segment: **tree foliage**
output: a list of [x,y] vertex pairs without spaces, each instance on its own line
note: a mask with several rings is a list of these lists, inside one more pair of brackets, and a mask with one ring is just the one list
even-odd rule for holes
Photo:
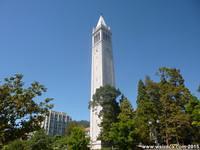
[[20,140],[15,140],[9,143],[9,144],[4,146],[3,149],[4,150],[28,150],[27,143],[27,142]]
[[186,106],[186,112],[189,114],[190,118],[190,122],[192,126],[192,135],[194,135],[190,137],[194,143],[200,143],[200,137],[199,139],[200,135],[200,101],[197,97],[193,96],[191,96],[191,98],[189,102]]
[[88,128],[89,126],[89,122],[85,120],[80,120],[82,121],[72,121],[68,122],[66,127],[65,130],[65,135],[67,136],[71,134],[73,128],[75,127],[79,127]]
[[109,132],[109,137],[110,139],[113,143],[116,148],[121,149],[128,149],[126,150],[136,149],[136,145],[139,143],[138,140],[138,134],[136,128],[135,130],[135,125],[134,116],[135,118],[134,112],[132,106],[128,100],[127,98],[122,97],[122,98],[120,101],[120,112],[118,116],[118,121],[113,123],[112,122],[111,128]]
[[85,134],[84,128],[79,126],[74,126],[76,127],[73,127],[69,135],[67,136],[54,136],[54,137],[47,135],[46,134],[43,130],[36,131],[31,137],[30,139],[26,140],[19,140],[19,139],[12,142],[11,142],[3,147],[3,150],[67,150],[65,149],[72,150],[88,150],[89,139]]
[[160,118],[161,130],[161,134],[166,144],[173,143],[184,143],[186,142],[184,138],[185,137],[189,134],[183,131],[189,131],[190,127],[189,114],[188,116],[185,110],[185,106],[189,101],[191,95],[189,91],[185,86],[184,84],[184,80],[179,70],[175,69],[165,68],[160,68],[158,73],[160,77],[160,83],[158,83],[160,88],[160,93],[161,113]]
[[3,147],[3,150],[53,150],[52,144],[53,142],[53,138],[45,134],[44,130],[40,130],[35,132],[34,132],[30,139],[26,140],[18,139],[13,141],[9,143]]
[[59,140],[57,145],[59,145],[58,147],[65,149],[66,149],[66,147],[70,150],[86,150],[88,149],[89,139],[86,134],[84,129],[88,127],[88,121],[72,121],[68,123],[65,132],[65,137],[64,137]]
[[191,130],[190,115],[186,111],[186,106],[191,98],[191,94],[189,90],[185,87],[183,78],[178,69],[170,68],[162,67],[164,68],[160,68],[157,74],[160,78],[160,82],[153,82],[150,78],[146,78],[145,83],[139,80],[138,89],[138,93],[137,102],[138,106],[136,114],[137,126],[140,134],[140,138],[142,142],[146,144],[149,143],[154,143],[158,142],[163,144],[178,143],[186,144],[191,142],[189,140],[191,136]]
[[65,135],[68,136],[72,133],[73,128],[80,126],[77,121],[72,121],[68,122],[66,127],[65,130]]
[[44,131],[45,130],[40,130],[36,132],[35,132],[31,139],[28,142],[28,146],[29,150],[53,150],[52,146],[53,142],[51,137],[47,135],[46,134]]
[[[120,91],[108,85],[98,88],[89,105],[95,111],[100,108],[99,116],[101,120],[100,126],[101,130],[99,137],[103,144],[103,148],[110,147],[129,150],[136,149],[139,143],[148,144],[167,144],[167,145],[176,143],[181,144],[186,144],[199,143],[200,131],[200,100],[191,94],[188,88],[185,86],[183,77],[178,69],[162,67],[158,70],[157,74],[160,80],[154,82],[148,75],[143,82],[141,79],[138,83],[137,108],[135,112],[131,104],[127,98],[122,95]],[[89,126],[88,121],[72,121],[67,126],[65,136],[50,137],[40,130],[41,121],[43,121],[45,115],[52,106],[49,102],[52,100],[48,98],[43,101],[39,99],[43,92],[46,92],[46,88],[37,82],[33,82],[29,87],[24,86],[22,75],[18,74],[12,77],[8,78],[0,84],[0,149],[3,144],[3,150],[46,150],[57,149],[62,150],[66,149],[73,150],[88,150],[89,139],[86,135],[85,128]],[[27,138],[29,135],[30,139]]]
[[138,143],[137,138],[138,140],[138,135],[136,130],[135,129],[134,112],[132,106],[128,100],[128,99],[123,96],[119,90],[117,90],[113,87],[107,85],[98,89],[97,89],[95,94],[93,97],[93,102],[92,106],[98,106],[98,105],[102,107],[99,117],[103,118],[102,119],[101,124],[100,122],[101,132],[99,138],[100,138],[103,144],[103,148],[108,147],[114,147],[120,149],[135,149]]
[[23,76],[19,74],[16,74],[15,76],[8,78],[6,78],[2,84],[0,86],[0,145],[8,143],[10,141],[21,138],[22,139],[26,139],[29,133],[30,133],[36,130],[40,129],[40,124],[42,120],[43,122],[44,116],[48,111],[48,109],[52,108],[52,105],[48,103],[53,99],[48,98],[43,101],[38,101],[38,96],[41,96],[43,92],[46,92],[46,88],[44,86],[37,82],[33,82],[30,87],[25,87],[23,81],[22,82]]
[[158,89],[159,91],[157,84],[156,84],[148,77],[146,77],[145,82],[144,84],[143,81],[140,80],[138,84],[138,91],[137,102],[138,106],[137,108],[135,120],[136,120],[137,129],[140,134],[140,141],[143,143],[147,144],[151,144],[152,142],[152,140],[150,136],[149,137],[150,132],[149,134],[150,129],[149,122],[152,122],[151,127],[154,128],[155,128],[155,123],[160,113],[160,108],[159,110],[160,105],[158,101],[159,94]]
[[67,148],[67,141],[68,143],[67,138],[69,137],[65,136],[57,136],[53,138],[53,142],[54,141],[52,145],[53,149],[54,150],[66,150]]
[[200,127],[200,101],[197,97],[193,96],[192,96],[191,100],[189,102],[186,107],[187,112],[191,115],[192,121],[192,125],[198,127]]
[[93,95],[93,100],[90,104],[92,108],[93,106],[93,110],[94,112],[97,107],[101,107],[102,108],[100,112],[99,113],[99,117],[103,119],[102,120],[100,124],[101,130],[101,134],[100,132],[99,138],[102,142],[104,146],[108,146],[112,145],[112,144],[109,138],[109,133],[111,126],[112,123],[117,122],[118,118],[117,117],[119,113],[119,105],[117,101],[117,99],[120,95],[121,94],[120,91],[115,89],[115,88],[108,85],[101,87],[95,91],[97,92]]
[[74,127],[72,130],[70,135],[68,136],[67,141],[67,148],[70,150],[88,150],[89,138],[86,137],[85,131],[83,127],[82,127],[76,126],[78,127]]

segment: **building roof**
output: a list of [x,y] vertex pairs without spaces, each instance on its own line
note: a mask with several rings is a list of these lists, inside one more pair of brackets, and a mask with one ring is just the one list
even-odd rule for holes
[[107,27],[107,26],[104,20],[103,16],[100,16],[100,17],[97,24],[96,28],[102,25],[106,27]]

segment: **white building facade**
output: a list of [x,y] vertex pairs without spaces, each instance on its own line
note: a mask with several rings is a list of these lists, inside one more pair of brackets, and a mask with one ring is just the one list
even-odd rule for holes
[[[99,20],[95,28],[93,28],[92,39],[92,69],[91,74],[91,100],[92,102],[92,98],[96,91],[96,89],[100,88],[101,86],[108,85],[115,86],[114,65],[113,59],[112,44],[112,35],[110,27],[106,25],[106,24],[102,16],[100,16]],[[100,125],[101,121],[101,120],[98,116],[102,108],[99,106],[92,108],[91,106],[90,113],[90,131],[91,149],[101,149],[101,141],[97,139],[99,135],[100,131],[99,123]]]
[[62,112],[58,112],[50,110],[48,116],[46,116],[44,121],[43,123],[43,127],[45,131],[47,134],[52,136],[57,135],[64,135],[66,126],[67,126],[67,122],[68,123],[72,120],[71,117],[66,114],[67,113]]

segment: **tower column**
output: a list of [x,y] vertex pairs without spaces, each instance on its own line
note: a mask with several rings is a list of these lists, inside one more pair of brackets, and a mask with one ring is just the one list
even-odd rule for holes
[[[93,100],[92,98],[96,91],[96,89],[100,88],[101,86],[108,85],[115,86],[114,67],[113,61],[112,46],[112,34],[110,28],[106,24],[102,16],[101,15],[97,24],[93,29],[92,38],[92,61],[91,82],[91,101]],[[98,136],[99,136],[101,130],[99,126],[100,122],[101,124],[101,120],[99,117],[99,113],[102,109],[100,105],[90,109],[90,131],[91,149],[101,149],[102,145],[100,140],[98,140]]]

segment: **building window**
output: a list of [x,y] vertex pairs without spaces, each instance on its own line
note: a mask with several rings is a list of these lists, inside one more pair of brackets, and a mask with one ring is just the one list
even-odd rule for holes
[[98,42],[100,39],[100,33],[98,32],[94,37],[94,43]]
[[108,33],[104,32],[103,33],[103,40],[110,41],[110,35]]

